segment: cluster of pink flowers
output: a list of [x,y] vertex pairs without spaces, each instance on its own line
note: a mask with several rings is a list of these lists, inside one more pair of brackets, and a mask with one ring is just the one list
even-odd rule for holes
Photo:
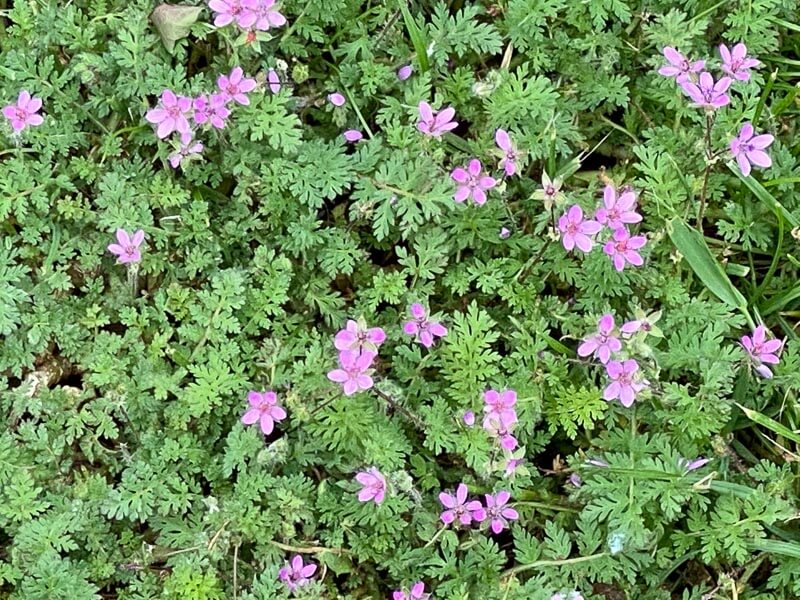
[[767,364],[779,364],[779,355],[783,346],[784,340],[774,339],[767,339],[767,329],[762,325],[758,325],[751,335],[744,335],[741,339],[741,343],[747,353],[749,359],[755,367],[755,371],[763,377],[768,379],[773,377],[773,373]]
[[44,119],[38,112],[42,106],[42,100],[37,97],[32,97],[29,92],[25,90],[21,90],[15,104],[9,104],[2,109],[2,114],[10,123],[14,133],[18,133],[22,131],[26,128],[41,125]]
[[275,422],[283,421],[287,416],[286,410],[278,404],[277,394],[273,391],[259,392],[252,390],[248,392],[247,398],[249,406],[241,418],[242,424],[249,425],[259,422],[261,430],[264,435],[270,435],[273,431]]
[[395,590],[392,595],[392,600],[427,600],[430,598],[430,594],[424,591],[425,587],[423,581],[418,581],[412,585],[412,587],[408,590]]
[[[689,96],[695,105],[712,112],[730,103],[730,97],[727,92],[735,81],[748,82],[751,77],[751,70],[762,64],[758,60],[747,56],[747,49],[744,43],[737,43],[731,50],[725,44],[718,46],[722,62],[721,69],[724,74],[716,81],[711,73],[705,70],[706,60],[691,61],[673,47],[664,47],[663,54],[669,63],[658,70],[661,75],[674,78],[685,94]],[[743,175],[750,176],[752,165],[762,168],[769,168],[772,163],[770,157],[763,151],[775,140],[771,134],[756,135],[752,123],[745,122],[738,135],[730,140],[729,149],[736,160]]]
[[[638,251],[647,243],[644,235],[632,235],[627,226],[641,222],[642,216],[636,211],[637,201],[635,192],[627,185],[620,194],[611,184],[605,186],[603,197],[603,205],[595,211],[594,219],[586,218],[581,207],[575,203],[557,220],[563,246],[567,251],[571,251],[576,247],[584,253],[589,253],[593,249],[596,235],[606,228],[610,231],[610,236],[603,246],[603,252],[608,255],[617,271],[622,271],[626,265],[641,266],[644,261]],[[558,192],[554,189],[553,194]]]
[[483,427],[491,437],[496,438],[503,449],[511,451],[517,447],[518,441],[512,434],[514,427],[518,421],[514,406],[517,400],[517,393],[513,390],[505,390],[501,392],[489,388],[484,394],[484,412]]
[[339,368],[329,372],[327,376],[331,381],[342,384],[344,394],[348,396],[369,389],[373,386],[372,371],[372,364],[378,353],[379,346],[386,340],[385,331],[381,327],[369,328],[362,316],[358,320],[348,320],[345,328],[337,333],[334,339],[334,346],[339,352],[338,356]]
[[487,520],[493,533],[497,534],[509,526],[509,521],[518,519],[519,515],[517,511],[509,506],[510,493],[506,491],[501,491],[496,494],[485,494],[485,506],[478,500],[468,500],[468,487],[463,482],[457,486],[455,494],[444,492],[439,493],[439,500],[445,510],[441,513],[440,518],[445,525],[449,525],[457,520],[460,525],[469,526],[474,522],[481,523]]
[[608,401],[618,399],[623,406],[630,407],[636,399],[636,395],[648,386],[648,382],[640,377],[638,362],[634,359],[621,357],[621,360],[612,360],[612,356],[623,352],[623,340],[627,340],[639,332],[648,333],[650,328],[643,319],[629,321],[623,324],[617,333],[613,315],[605,314],[599,319],[597,331],[585,339],[576,352],[583,358],[592,355],[598,359],[605,367],[609,381],[604,391],[604,399]]
[[302,587],[310,583],[310,579],[315,573],[318,566],[312,563],[304,564],[303,558],[299,555],[295,555],[290,562],[280,569],[278,576],[279,580],[285,583],[289,591],[293,592]]
[[132,236],[125,230],[120,228],[115,232],[117,243],[110,244],[107,248],[110,252],[118,257],[116,261],[120,264],[137,264],[141,259],[141,254],[140,247],[145,237],[144,231],[140,229],[134,232]]
[[215,27],[223,27],[233,23],[244,31],[267,31],[272,28],[280,27],[286,24],[286,19],[279,11],[275,0],[209,0],[208,5],[215,14],[214,23]]
[[194,139],[197,128],[223,129],[226,124],[226,119],[230,116],[232,103],[247,106],[250,102],[247,94],[253,91],[257,85],[255,79],[246,77],[241,67],[235,67],[229,75],[222,75],[217,79],[218,90],[211,94],[203,94],[195,98],[177,95],[171,90],[167,89],[162,92],[158,106],[146,112],[145,119],[156,127],[156,134],[159,139],[164,139],[175,133],[179,133],[179,141],[174,152],[168,158],[173,169],[179,167],[185,159],[192,160],[203,152],[203,143]]

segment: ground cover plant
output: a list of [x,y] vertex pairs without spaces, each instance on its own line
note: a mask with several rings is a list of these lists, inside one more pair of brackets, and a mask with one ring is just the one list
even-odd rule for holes
[[159,5],[142,0],[0,1],[0,409],[0,597],[14,600],[364,598],[403,600],[784,599],[800,597],[800,530],[798,523],[800,216],[797,128],[800,31],[795,0],[485,0],[211,0]]

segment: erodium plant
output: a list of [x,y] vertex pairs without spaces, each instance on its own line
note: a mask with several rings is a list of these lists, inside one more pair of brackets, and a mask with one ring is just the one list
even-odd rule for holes
[[338,599],[440,600],[787,599],[800,597],[799,455],[800,173],[797,138],[798,6],[795,0],[502,0],[208,0],[159,4],[142,0],[39,0],[0,3],[0,493],[0,598],[12,600],[209,600]]

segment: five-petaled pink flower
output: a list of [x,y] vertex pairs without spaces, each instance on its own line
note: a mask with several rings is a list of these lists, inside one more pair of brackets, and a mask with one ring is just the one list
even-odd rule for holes
[[255,12],[256,16],[255,29],[262,31],[268,31],[270,28],[283,26],[286,22],[286,18],[278,10],[275,0],[259,0]]
[[423,133],[435,137],[439,137],[444,133],[457,127],[458,123],[452,120],[455,114],[455,109],[448,107],[435,113],[427,102],[421,101],[418,106],[420,119],[417,125],[418,129]]
[[636,193],[631,189],[623,188],[622,193],[618,194],[617,190],[611,185],[605,185],[603,197],[603,207],[596,210],[595,215],[595,219],[602,224],[606,225],[613,230],[623,227],[627,224],[639,223],[642,219],[642,216],[636,212]]
[[459,184],[454,195],[454,200],[459,203],[471,197],[476,204],[483,205],[487,199],[486,191],[492,188],[496,185],[496,180],[489,176],[482,174],[482,167],[481,162],[477,159],[471,159],[468,164],[467,169],[460,167],[455,168],[450,175],[452,179]]
[[771,157],[763,150],[773,143],[774,137],[769,134],[762,134],[754,137],[754,129],[751,123],[747,122],[743,124],[738,136],[732,139],[730,143],[730,149],[736,160],[743,175],[749,176],[751,172],[751,164],[764,168],[769,168],[772,164]]
[[579,205],[574,205],[569,208],[567,212],[559,218],[558,227],[562,234],[562,243],[565,249],[570,251],[575,247],[586,253],[590,252],[593,245],[593,241],[589,236],[596,234],[602,229],[602,225],[597,221],[589,219],[584,219],[583,212]]
[[457,486],[455,495],[444,492],[439,493],[439,500],[446,510],[441,513],[440,518],[446,526],[457,520],[463,525],[469,525],[474,520],[479,522],[484,520],[486,516],[486,512],[480,502],[476,500],[467,501],[468,489],[465,483],[461,483]]
[[359,353],[350,351],[343,351],[339,353],[339,362],[340,368],[330,371],[327,375],[328,379],[332,381],[343,385],[343,391],[346,396],[352,395],[359,391],[363,391],[369,389],[373,386],[373,381],[370,367],[376,355],[376,353],[365,350]]
[[515,146],[512,142],[508,133],[502,129],[496,129],[495,140],[498,147],[504,154],[499,164],[499,168],[503,169],[508,177],[515,175],[516,170],[516,162],[519,157],[519,154]]
[[694,102],[698,106],[713,110],[729,104],[730,100],[729,96],[725,93],[732,83],[732,79],[726,76],[719,79],[716,83],[709,72],[701,72],[697,83],[687,80],[683,81],[680,85],[683,90]]
[[209,96],[202,95],[194,99],[192,106],[193,110],[193,117],[196,124],[201,125],[208,123],[215,128],[220,129],[225,128],[225,121],[231,112],[227,107],[228,98],[224,94],[220,93]]
[[249,405],[248,409],[241,418],[242,423],[249,425],[259,421],[261,430],[267,436],[273,432],[275,421],[281,421],[287,417],[285,409],[277,404],[277,394],[273,391],[259,392],[252,390],[248,392],[247,398]]
[[491,530],[498,535],[501,531],[509,526],[508,520],[517,520],[519,516],[518,512],[507,505],[511,495],[508,491],[500,491],[495,495],[485,494],[486,512],[486,518],[490,520],[490,524]]
[[643,259],[637,250],[643,247],[646,243],[646,237],[641,235],[631,236],[627,228],[622,227],[614,231],[612,238],[603,246],[603,251],[612,258],[613,264],[617,271],[622,271],[627,263],[637,267],[643,265]]
[[358,493],[358,500],[362,502],[374,501],[378,506],[382,503],[385,497],[386,487],[386,480],[379,470],[372,466],[364,471],[357,473],[355,480],[363,486],[362,490]]
[[514,407],[517,400],[517,393],[513,390],[505,390],[501,392],[493,389],[490,389],[484,392],[484,411],[487,415],[492,414],[499,416],[505,415],[516,419],[516,415]]
[[227,100],[231,99],[242,105],[249,105],[250,101],[246,94],[250,92],[256,88],[256,81],[251,78],[244,78],[242,67],[235,67],[228,76],[222,75],[218,78],[217,83],[219,88]]
[[663,53],[669,64],[661,67],[658,71],[659,74],[668,77],[675,77],[678,84],[689,81],[692,74],[701,72],[705,67],[705,61],[701,60],[691,62],[682,54],[674,48],[668,46],[663,49]]
[[395,590],[392,596],[392,600],[427,600],[430,598],[430,594],[424,592],[424,583],[418,580],[411,588],[408,592],[401,590]]
[[3,116],[10,121],[12,128],[15,132],[19,132],[30,126],[37,126],[43,124],[43,117],[37,113],[42,108],[42,100],[37,97],[32,97],[27,90],[21,90],[18,97],[16,104],[9,104],[2,109]]
[[334,344],[335,348],[341,351],[351,351],[360,352],[365,349],[373,352],[377,352],[378,347],[386,340],[386,335],[383,329],[379,327],[368,328],[366,322],[362,317],[357,321],[352,319],[348,320],[345,329],[339,331],[334,338]]
[[751,336],[745,335],[741,338],[741,343],[747,352],[749,357],[756,366],[755,370],[764,378],[772,378],[773,374],[771,370],[763,363],[776,364],[779,362],[779,355],[783,345],[783,341],[778,339],[767,340],[766,336],[767,330],[763,325],[758,325]]
[[172,168],[176,169],[180,166],[182,166],[184,160],[190,161],[198,157],[202,152],[204,148],[203,143],[198,141],[196,142],[189,139],[187,143],[181,143],[180,148],[168,156],[168,160]]
[[517,416],[515,410],[509,412],[497,413],[492,412],[487,414],[484,418],[483,427],[490,436],[499,440],[501,447],[507,450],[513,450],[518,446],[518,441],[512,433],[512,428],[517,422]]
[[223,27],[235,21],[238,26],[243,29],[248,29],[254,25],[257,19],[256,10],[258,7],[258,0],[210,0],[208,4],[212,11],[217,13],[213,23],[217,27]]
[[429,321],[426,308],[418,303],[413,303],[410,307],[410,312],[413,320],[405,322],[403,328],[404,333],[415,336],[420,343],[428,349],[433,345],[435,337],[443,337],[447,335],[447,329],[437,321]]
[[118,243],[112,243],[106,248],[118,257],[117,262],[121,264],[138,263],[141,259],[140,246],[144,240],[145,234],[141,229],[134,232],[132,238],[125,229],[116,229],[116,238]]
[[279,574],[279,579],[285,583],[290,591],[294,591],[299,587],[307,585],[317,569],[317,565],[312,563],[305,565],[301,555],[295,555],[289,564],[280,569]]
[[736,79],[742,81],[748,81],[751,75],[750,69],[757,67],[761,64],[758,60],[746,57],[747,49],[744,43],[738,43],[730,51],[726,45],[722,44],[719,47],[720,54],[723,61],[722,67],[722,71]]
[[585,340],[578,348],[577,352],[579,356],[584,357],[594,354],[599,359],[602,364],[608,363],[612,354],[621,350],[622,346],[621,341],[613,334],[615,326],[613,315],[609,314],[605,314],[599,319],[597,332]]
[[606,366],[607,375],[612,380],[605,389],[603,396],[605,400],[609,401],[618,398],[623,406],[630,407],[636,399],[636,394],[646,387],[644,383],[637,379],[636,375],[639,368],[637,361],[633,359],[629,359],[624,361],[610,361]]
[[146,113],[145,118],[148,122],[157,125],[156,135],[162,140],[175,131],[185,138],[191,135],[190,124],[186,116],[192,109],[192,99],[184,96],[177,96],[170,89],[166,89],[162,92],[159,105]]

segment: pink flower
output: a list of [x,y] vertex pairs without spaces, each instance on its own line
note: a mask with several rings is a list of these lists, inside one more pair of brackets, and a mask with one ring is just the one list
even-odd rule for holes
[[16,104],[9,104],[2,109],[3,116],[10,121],[12,128],[15,132],[19,132],[30,126],[37,126],[43,124],[43,117],[36,113],[42,108],[42,100],[37,97],[32,97],[27,90],[21,90],[18,97]]
[[633,404],[637,393],[646,387],[642,382],[638,381],[635,377],[639,367],[636,360],[630,359],[623,362],[617,361],[610,361],[606,366],[607,374],[612,381],[604,390],[604,399],[608,401],[618,398],[623,406],[629,407]]
[[583,483],[582,479],[579,474],[575,473],[573,473],[569,476],[568,480],[571,485],[577,488],[582,487]]
[[311,563],[305,566],[301,555],[295,555],[289,564],[280,569],[279,574],[279,579],[285,583],[290,591],[294,591],[299,587],[307,585],[317,569],[317,565]]
[[224,94],[214,94],[209,97],[205,95],[200,96],[194,99],[193,104],[194,115],[193,116],[195,123],[202,125],[209,122],[214,128],[221,129],[225,127],[225,120],[229,116],[231,111],[226,106],[228,99]]
[[779,362],[779,355],[783,345],[783,341],[776,339],[766,340],[767,329],[762,325],[758,325],[751,336],[745,335],[741,338],[741,343],[747,352],[749,357],[756,366],[756,370],[763,378],[772,378],[772,371],[763,363],[776,364]]
[[424,583],[420,581],[414,584],[409,591],[399,590],[394,591],[392,598],[394,600],[427,600],[430,598],[430,594],[424,592]]
[[468,426],[473,426],[475,422],[475,415],[473,411],[465,411],[462,417],[464,423]]
[[257,17],[255,11],[258,6],[258,0],[209,0],[208,4],[210,9],[216,13],[214,24],[217,27],[223,27],[235,21],[237,25],[243,29],[248,29],[255,24]]
[[107,248],[110,252],[118,256],[117,262],[121,264],[138,263],[141,259],[140,246],[146,236],[142,229],[135,231],[132,238],[125,229],[117,229],[116,234],[117,244],[111,243]]
[[518,459],[510,458],[506,463],[504,474],[507,477],[513,474],[516,470],[518,466],[524,462],[524,459]]
[[660,68],[658,72],[662,75],[668,77],[675,77],[678,84],[689,81],[692,74],[701,72],[705,66],[705,60],[691,62],[682,54],[674,48],[668,46],[663,49],[663,53],[669,64]]
[[599,320],[597,333],[586,339],[578,348],[577,352],[579,356],[584,357],[594,354],[599,359],[602,364],[606,364],[610,359],[612,353],[619,352],[622,347],[621,341],[613,333],[615,326],[613,315],[609,314],[605,314]]
[[190,125],[186,115],[191,111],[192,100],[184,96],[177,96],[170,90],[166,89],[162,93],[159,105],[146,113],[145,119],[152,124],[157,124],[156,134],[162,140],[175,131],[179,132],[182,136],[190,136],[191,132]]
[[731,85],[732,81],[731,77],[722,77],[719,81],[715,83],[712,75],[707,72],[702,72],[699,76],[698,83],[687,80],[680,83],[683,90],[694,102],[698,106],[713,110],[729,104],[730,100],[729,96],[725,93]]
[[454,195],[454,200],[459,203],[471,197],[476,204],[483,205],[487,199],[486,191],[492,188],[496,185],[495,179],[482,174],[482,165],[478,159],[472,159],[468,164],[467,170],[461,167],[455,168],[451,174],[451,178],[459,184]]
[[255,10],[256,19],[255,24],[255,29],[261,31],[268,31],[270,28],[283,26],[287,22],[285,17],[278,11],[275,0],[258,0],[258,4]]
[[518,444],[518,440],[512,435],[511,431],[513,427],[517,422],[517,416],[515,410],[498,413],[488,413],[484,418],[483,427],[490,436],[499,440],[501,447],[507,450],[514,450]]
[[248,392],[247,398],[249,405],[248,409],[241,418],[242,423],[246,425],[252,424],[258,421],[262,432],[266,435],[270,435],[274,428],[274,422],[284,420],[287,416],[285,409],[277,404],[277,395],[274,391],[258,392],[252,390]]
[[351,129],[344,131],[343,136],[347,142],[352,143],[359,141],[363,139],[363,135],[360,131]]
[[249,105],[249,98],[245,95],[256,88],[256,81],[251,78],[244,78],[242,67],[235,67],[228,76],[223,75],[218,78],[217,83],[226,101],[231,99],[242,105]]
[[356,481],[363,486],[362,490],[358,493],[358,501],[363,502],[373,501],[379,506],[384,500],[386,489],[386,482],[384,477],[375,467],[370,467],[365,471],[359,472],[355,477]]
[[479,501],[475,500],[467,502],[468,488],[464,483],[460,483],[457,487],[455,496],[445,492],[439,493],[439,500],[446,510],[441,513],[440,518],[445,525],[449,525],[457,519],[463,525],[470,525],[473,520],[481,522],[487,517],[484,509]]
[[747,49],[744,43],[737,43],[730,52],[726,45],[722,44],[719,47],[720,54],[723,61],[722,67],[722,71],[736,79],[742,81],[747,81],[751,78],[750,69],[758,66],[761,64],[758,60],[746,57]]
[[168,160],[171,166],[176,169],[181,166],[184,160],[191,160],[199,156],[202,152],[204,148],[202,142],[194,142],[190,139],[188,143],[181,143],[180,148],[168,156]]
[[418,130],[427,135],[434,137],[439,137],[445,132],[456,128],[459,124],[452,120],[455,114],[455,110],[451,107],[446,108],[440,111],[435,113],[427,102],[421,101],[418,106],[420,119],[417,125]]
[[589,236],[597,233],[602,229],[602,225],[594,220],[584,220],[582,208],[578,205],[574,205],[569,208],[567,212],[559,218],[558,227],[562,234],[562,244],[567,251],[571,251],[575,247],[586,253],[590,252],[593,245],[593,241]]
[[515,146],[512,142],[507,132],[502,129],[496,129],[495,140],[497,145],[504,154],[504,157],[500,160],[499,168],[504,169],[506,175],[510,177],[514,175],[516,171],[516,161],[519,155]]
[[700,468],[712,460],[710,459],[702,458],[698,458],[694,460],[690,461],[686,459],[681,458],[678,462],[679,466],[687,473]]
[[506,227],[502,227],[499,233],[499,237],[502,239],[506,239],[511,236],[511,231],[507,228]]
[[343,391],[346,396],[352,395],[359,391],[363,391],[369,389],[373,386],[373,380],[370,375],[371,371],[370,367],[376,354],[365,350],[360,353],[345,351],[339,353],[339,360],[340,368],[330,371],[327,375],[328,379],[334,382],[343,384]]
[[513,508],[506,506],[511,494],[507,491],[500,491],[495,495],[485,494],[486,508],[486,518],[490,520],[490,526],[494,534],[499,534],[501,531],[509,526],[508,520],[517,520],[519,516],[518,512]]
[[447,329],[437,321],[429,321],[425,307],[418,303],[413,303],[410,307],[410,312],[413,318],[405,323],[403,327],[404,334],[415,336],[420,343],[428,349],[433,345],[435,337],[443,337],[447,335]]
[[506,415],[516,420],[516,415],[514,407],[517,400],[517,393],[513,390],[505,390],[501,392],[491,389],[484,392],[484,412],[488,415],[493,414],[499,416]]
[[643,247],[646,243],[646,237],[639,235],[631,237],[629,232],[625,227],[615,230],[612,239],[604,245],[603,251],[612,258],[614,266],[617,271],[622,271],[627,263],[636,266],[642,266],[643,260],[637,250]]
[[623,192],[619,196],[612,185],[607,185],[604,190],[604,207],[599,209],[595,213],[595,219],[613,230],[623,227],[627,224],[639,223],[642,219],[642,216],[636,212],[636,193],[631,189],[627,189],[623,188]]
[[766,168],[770,167],[772,163],[771,158],[764,150],[773,143],[774,137],[769,134],[763,134],[754,137],[754,129],[751,123],[747,122],[743,124],[738,136],[732,139],[730,143],[730,150],[736,159],[743,176],[749,176],[751,171],[751,163],[759,167]]
[[405,65],[400,67],[397,72],[397,76],[398,80],[403,81],[407,80],[413,73],[413,69],[411,65]]
[[357,321],[348,319],[345,329],[339,331],[334,338],[334,346],[341,351],[349,351],[360,352],[365,349],[370,351],[376,353],[378,348],[386,339],[386,335],[383,329],[379,327],[367,328],[366,322],[362,317]]
[[343,106],[346,102],[345,98],[341,93],[335,92],[328,95],[328,101],[335,106],[339,107]]
[[267,79],[270,90],[273,94],[279,93],[281,89],[281,83],[279,77],[277,73],[274,69],[268,69]]

